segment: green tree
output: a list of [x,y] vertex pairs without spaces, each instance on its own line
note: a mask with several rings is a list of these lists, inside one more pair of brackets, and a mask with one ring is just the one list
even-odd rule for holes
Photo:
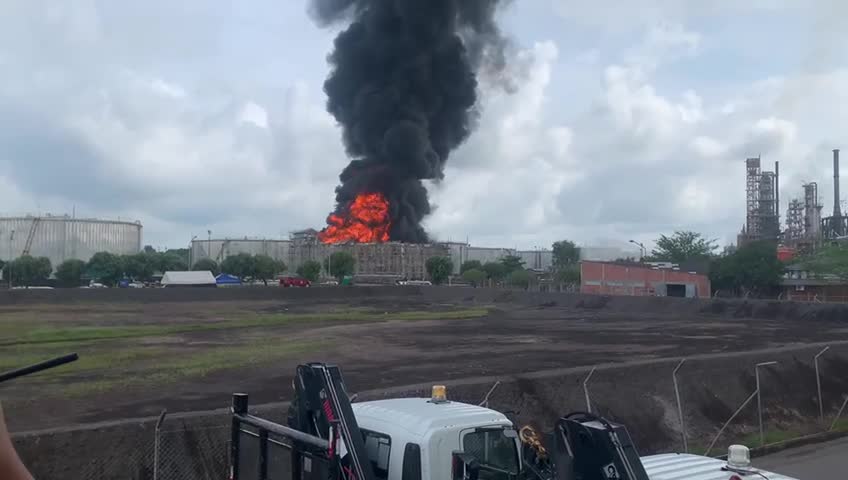
[[86,265],[85,271],[88,276],[106,285],[113,286],[119,281],[123,273],[123,266],[120,257],[107,252],[97,252],[89,260]]
[[488,262],[481,267],[486,274],[488,278],[493,280],[498,281],[504,278],[508,273],[505,267],[502,263],[498,262]]
[[487,278],[486,272],[481,269],[469,269],[462,273],[462,277],[464,281],[471,284],[475,287],[482,286],[485,282]]
[[274,278],[279,273],[284,270],[286,266],[283,262],[278,261],[267,255],[256,255],[254,258],[254,278],[261,280],[267,287],[267,281]]
[[246,253],[241,253],[229,256],[220,263],[221,271],[237,277],[243,280],[250,278],[251,279],[256,278],[256,266],[255,257]]
[[578,265],[575,264],[559,268],[555,272],[555,278],[558,283],[570,285],[575,285],[579,284],[581,280],[580,273],[580,269]]
[[321,265],[318,261],[310,260],[305,262],[297,268],[297,274],[313,283],[318,281],[320,276],[321,269]]
[[818,276],[832,276],[844,281],[848,279],[848,246],[841,244],[832,245],[826,246],[811,256],[806,258],[801,261],[802,265],[812,273]]
[[462,274],[469,270],[475,269],[478,270],[482,270],[483,267],[481,262],[477,260],[467,260],[461,264],[460,269],[460,274]]
[[150,245],[145,245],[143,249],[143,252],[149,254],[153,254],[157,253],[154,247]]
[[700,259],[707,259],[712,257],[718,248],[715,239],[709,240],[704,238],[700,233],[689,231],[675,231],[672,236],[661,235],[656,241],[656,247],[652,250],[651,256],[654,260],[678,263],[689,260]]
[[511,273],[515,271],[524,269],[524,261],[520,257],[513,255],[507,255],[500,260],[500,262],[503,266],[507,274]]
[[177,249],[167,249],[164,253],[180,259],[184,263],[182,264],[188,265],[190,256],[189,248],[179,248]]
[[325,270],[331,275],[341,281],[346,276],[352,275],[355,270],[355,258],[349,252],[339,251],[330,255],[324,263]]
[[125,255],[120,257],[121,264],[123,268],[123,274],[128,277],[134,280],[149,281],[157,269],[158,263],[156,256],[143,252],[132,255]]
[[217,263],[213,260],[209,258],[202,258],[195,263],[192,268],[193,271],[209,271],[216,276],[220,273],[220,269]]
[[33,286],[43,284],[50,276],[52,272],[52,266],[50,260],[46,257],[33,257],[29,255],[24,255],[11,262],[10,269],[13,283],[22,286]]
[[737,293],[748,293],[756,295],[767,294],[779,286],[784,270],[784,265],[777,259],[775,243],[761,241],[751,243],[739,248],[734,253],[713,260],[710,271],[711,284],[714,290],[725,290]]
[[531,279],[530,273],[525,270],[521,269],[522,270],[514,270],[508,274],[507,281],[510,285],[518,287],[528,287]]
[[155,259],[154,261],[155,269],[162,273],[169,271],[185,271],[189,269],[188,260],[188,256],[181,253],[181,250],[185,250],[187,253],[187,249],[183,249],[179,250],[170,250],[158,253],[151,257]]
[[575,243],[569,240],[556,241],[552,246],[553,264],[555,268],[564,268],[578,263],[580,259],[580,250]]
[[425,267],[431,280],[435,284],[442,284],[449,278],[453,271],[454,266],[452,261],[449,257],[440,256],[436,257],[429,257],[425,263]]
[[85,271],[86,265],[84,261],[77,259],[68,259],[63,262],[57,267],[55,275],[60,285],[64,287],[76,287],[81,285],[81,280],[82,276]]

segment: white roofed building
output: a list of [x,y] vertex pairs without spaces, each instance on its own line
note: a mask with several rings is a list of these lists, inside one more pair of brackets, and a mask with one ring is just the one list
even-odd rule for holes
[[169,271],[164,274],[161,281],[162,287],[217,287],[216,279],[211,271]]

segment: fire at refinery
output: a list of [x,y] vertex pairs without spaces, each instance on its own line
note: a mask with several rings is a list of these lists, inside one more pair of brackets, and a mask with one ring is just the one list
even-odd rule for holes
[[389,241],[390,237],[389,232],[391,225],[389,217],[389,202],[382,193],[360,193],[351,203],[345,212],[331,214],[327,220],[328,226],[317,235],[321,243],[330,244],[347,243],[351,242],[360,243],[380,243]]
[[342,127],[342,138],[350,163],[341,171],[336,192],[336,205],[319,240],[325,243],[361,242],[378,243],[389,241],[422,244],[430,242],[422,222],[432,211],[424,181],[441,180],[449,157],[471,134],[478,111],[478,71],[511,84],[507,68],[508,56],[505,50],[508,43],[496,21],[498,8],[511,2],[504,0],[312,0],[310,11],[320,26],[341,25],[328,58],[330,73],[324,84],[328,111]]

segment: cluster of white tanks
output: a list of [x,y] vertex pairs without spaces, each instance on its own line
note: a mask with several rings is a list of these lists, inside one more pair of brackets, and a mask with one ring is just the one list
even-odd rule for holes
[[43,256],[49,258],[54,269],[65,260],[76,259],[87,261],[96,253],[103,251],[115,254],[137,254],[142,248],[142,225],[138,222],[117,221],[86,218],[75,218],[68,216],[49,216],[0,217],[0,259],[5,260],[13,259],[25,254],[37,257]]

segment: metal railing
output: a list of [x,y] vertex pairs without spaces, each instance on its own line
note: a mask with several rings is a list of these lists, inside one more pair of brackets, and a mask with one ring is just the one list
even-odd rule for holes
[[[721,436],[746,407],[756,398],[757,402],[757,421],[759,445],[763,447],[766,443],[764,412],[762,401],[762,382],[759,371],[763,368],[779,365],[778,361],[768,361],[755,364],[754,371],[756,389],[736,408],[732,414],[722,425],[704,452],[704,456],[709,456]],[[833,431],[837,426],[838,422],[848,405],[848,395],[844,396],[843,402],[829,425],[825,424],[824,402],[822,397],[821,376],[819,360],[824,354],[830,350],[830,346],[826,346],[813,357],[815,373],[815,383],[816,387],[815,396],[819,412],[819,419],[824,431]],[[681,437],[681,445],[684,452],[689,453],[689,448],[686,421],[680,390],[678,374],[688,359],[682,358],[672,372],[672,381]],[[597,366],[593,366],[582,383],[587,412],[592,412],[592,401],[588,387],[589,382],[597,370]]]

